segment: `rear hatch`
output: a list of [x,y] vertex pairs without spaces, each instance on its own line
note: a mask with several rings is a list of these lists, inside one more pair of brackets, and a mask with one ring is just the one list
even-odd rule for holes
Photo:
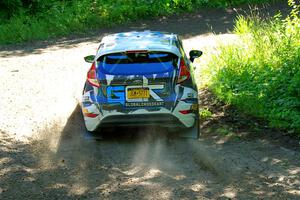
[[125,52],[109,54],[99,58],[97,62],[97,71],[99,81],[101,85],[99,92],[99,97],[104,104],[108,104],[106,109],[114,109],[119,108],[123,111],[124,109],[130,111],[138,109],[145,108],[148,110],[158,110],[163,107],[169,110],[173,108],[176,96],[174,90],[175,78],[177,71],[178,61],[178,57],[172,53],[164,52],[131,51],[130,51]]

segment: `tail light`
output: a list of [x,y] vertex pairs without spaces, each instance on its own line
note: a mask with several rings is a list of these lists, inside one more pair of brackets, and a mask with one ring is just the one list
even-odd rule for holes
[[179,76],[177,82],[177,83],[181,83],[190,78],[190,74],[189,70],[184,61],[184,59],[181,59],[180,62],[179,72]]
[[87,74],[87,81],[92,85],[96,87],[100,87],[100,85],[98,81],[96,71],[95,63],[94,61],[90,69]]
[[178,111],[182,114],[188,114],[193,112],[190,110],[180,110],[182,111]]
[[97,117],[99,114],[92,113],[87,110],[89,109],[83,108],[82,111],[84,115],[84,116],[88,117],[93,118]]
[[192,113],[196,111],[198,111],[198,104],[192,104],[190,108],[191,109],[185,110],[180,110],[179,112],[182,114],[187,114]]
[[126,53],[146,53],[149,51],[145,50],[128,50],[130,51],[126,51]]

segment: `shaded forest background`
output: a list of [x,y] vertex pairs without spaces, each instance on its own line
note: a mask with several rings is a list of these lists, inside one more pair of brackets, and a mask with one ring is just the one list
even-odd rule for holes
[[144,19],[184,12],[189,12],[197,9],[201,7],[226,7],[248,3],[256,3],[269,2],[272,0],[79,0],[0,0],[0,44],[13,43],[34,40],[39,40],[66,35],[76,32],[83,32],[100,27],[108,27],[142,18]]

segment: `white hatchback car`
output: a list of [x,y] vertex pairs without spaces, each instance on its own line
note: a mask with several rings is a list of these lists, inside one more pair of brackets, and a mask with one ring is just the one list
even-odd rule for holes
[[95,55],[85,57],[85,61],[93,63],[87,74],[87,79],[84,87],[82,101],[81,105],[85,123],[87,130],[91,132],[96,131],[103,127],[116,126],[141,126],[152,125],[178,129],[181,136],[195,138],[199,138],[199,124],[198,97],[197,86],[194,77],[191,62],[202,55],[202,51],[194,50],[190,51],[188,59],[185,53],[180,39],[176,34],[148,31],[142,32],[126,32],[109,35],[103,38]]

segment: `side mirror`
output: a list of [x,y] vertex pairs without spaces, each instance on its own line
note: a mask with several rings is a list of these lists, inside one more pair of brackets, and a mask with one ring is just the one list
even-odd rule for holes
[[92,63],[94,61],[95,57],[94,55],[91,55],[84,57],[84,60],[89,63]]
[[204,53],[202,51],[198,50],[191,50],[189,53],[190,58],[191,62],[193,62],[195,58],[201,57],[200,56]]

